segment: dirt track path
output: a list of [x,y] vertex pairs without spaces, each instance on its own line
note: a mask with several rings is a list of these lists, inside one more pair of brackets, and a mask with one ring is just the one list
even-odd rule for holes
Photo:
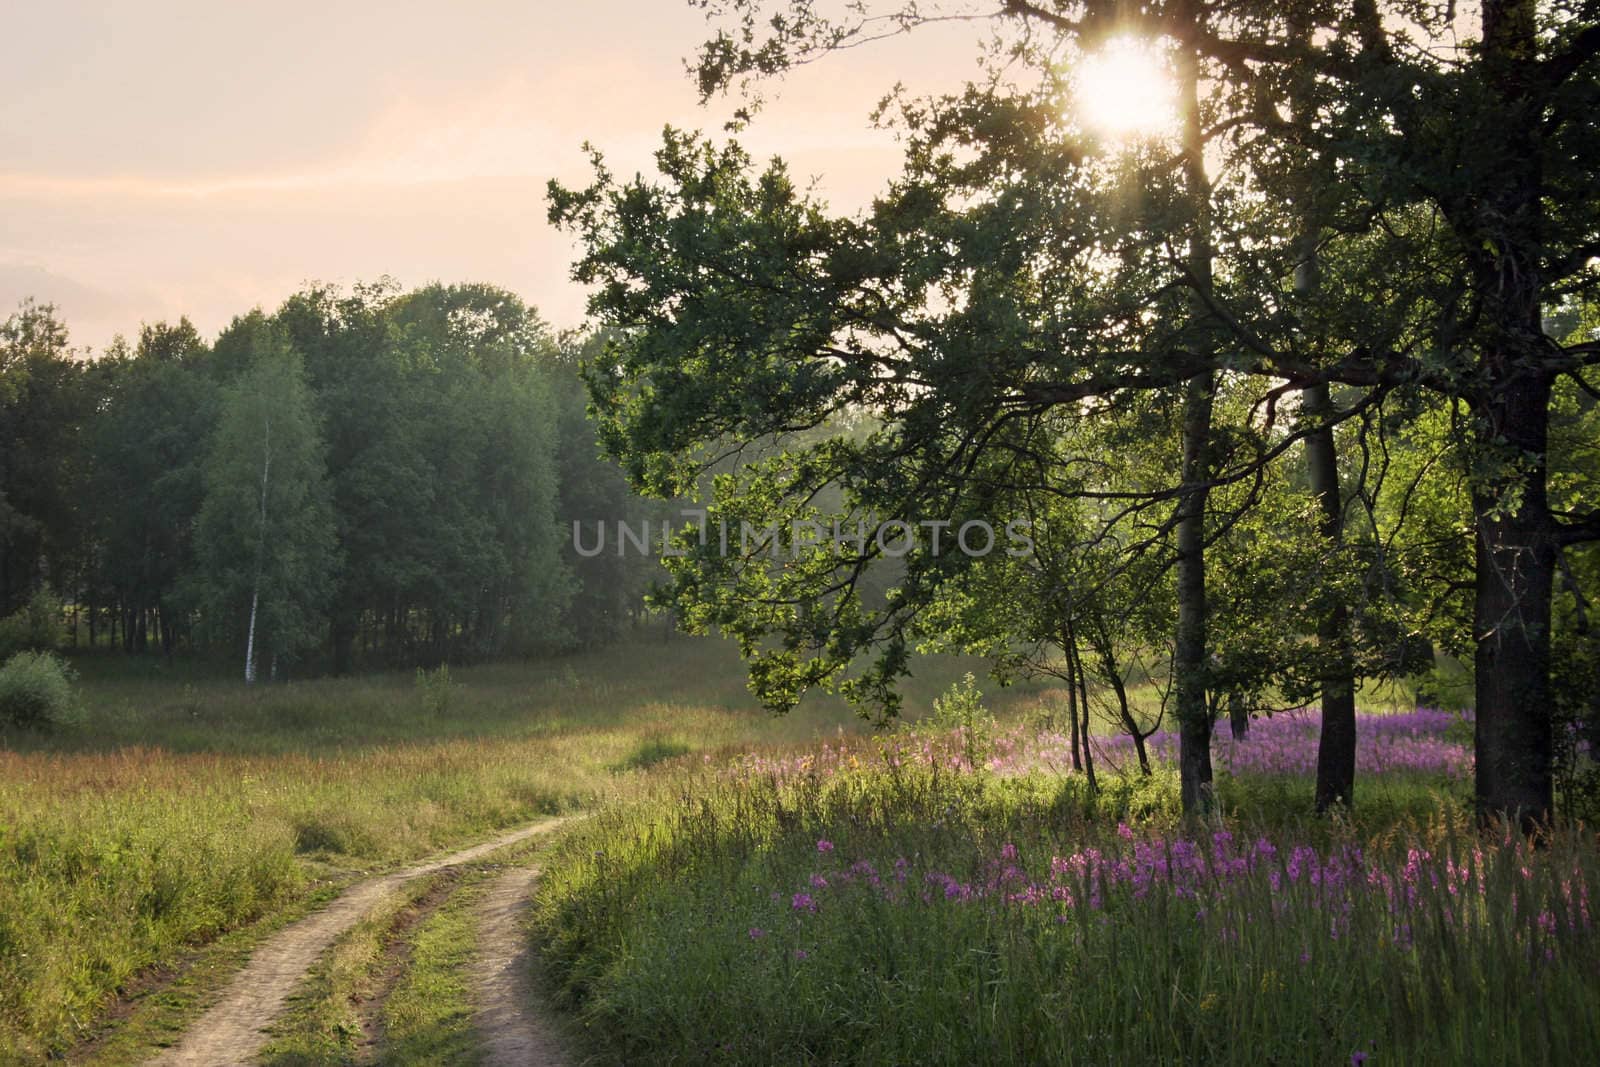
[[288,926],[262,944],[222,994],[222,998],[193,1024],[180,1043],[151,1061],[159,1067],[243,1067],[253,1062],[266,1040],[264,1029],[278,1016],[299,980],[338,937],[357,923],[384,895],[410,880],[448,867],[472,862],[496,850],[552,830],[565,820],[557,818],[517,830],[476,846],[354,885],[324,909]]
[[528,939],[521,922],[532,888],[539,874],[538,869],[513,869],[496,878],[475,909],[479,935],[478,951],[471,976],[478,1009],[475,1020],[482,1041],[483,1067],[562,1067],[568,1061],[553,1029],[533,1008]]

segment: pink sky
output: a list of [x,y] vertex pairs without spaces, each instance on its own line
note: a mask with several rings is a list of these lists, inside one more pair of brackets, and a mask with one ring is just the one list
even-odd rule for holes
[[[352,0],[227,3],[162,0],[137,5],[106,0],[13,6],[0,44],[0,316],[29,294],[58,304],[78,344],[100,348],[116,333],[135,334],[140,323],[188,314],[207,335],[257,304],[270,308],[308,279],[348,282],[389,273],[408,286],[433,281],[488,281],[518,291],[559,328],[581,325],[583,293],[566,275],[574,247],[544,222],[547,179],[584,180],[583,140],[595,142],[619,175],[646,168],[664,123],[719,131],[729,105],[700,109],[681,62],[709,32],[700,13],[679,0],[468,0],[455,4]],[[838,208],[858,208],[896,167],[892,137],[868,125],[871,107],[897,80],[926,91],[974,73],[977,30],[957,25],[835,56],[793,75],[744,141],[759,156],[781,153]]]

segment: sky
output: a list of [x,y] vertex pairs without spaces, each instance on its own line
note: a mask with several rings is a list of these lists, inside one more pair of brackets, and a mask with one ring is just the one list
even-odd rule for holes
[[[732,104],[701,108],[682,61],[711,33],[702,13],[683,0],[467,0],[449,4],[406,0],[58,2],[9,5],[0,39],[0,317],[28,296],[56,303],[77,345],[99,350],[117,333],[135,337],[140,324],[188,315],[208,337],[254,306],[270,308],[310,280],[348,284],[389,274],[408,287],[436,281],[485,281],[516,291],[558,328],[582,326],[584,293],[568,276],[576,246],[546,223],[545,186],[551,177],[579,184],[589,173],[581,144],[593,141],[619,176],[649,169],[664,124],[719,132]],[[855,210],[895,171],[898,155],[891,132],[871,128],[872,106],[898,81],[919,92],[949,87],[976,72],[977,30],[956,24],[828,57],[789,76],[743,141],[760,158],[780,153],[838,209]]]

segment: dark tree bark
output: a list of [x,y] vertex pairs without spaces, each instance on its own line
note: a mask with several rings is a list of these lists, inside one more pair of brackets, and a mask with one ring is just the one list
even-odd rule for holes
[[1173,670],[1180,745],[1180,774],[1182,809],[1188,816],[1208,813],[1212,804],[1211,715],[1206,695],[1207,631],[1208,609],[1205,583],[1204,524],[1208,491],[1206,487],[1207,457],[1213,400],[1214,376],[1207,374],[1192,379],[1185,394],[1183,429],[1183,480],[1185,489],[1179,506],[1182,510],[1177,526],[1176,572],[1178,615]]
[[[1317,636],[1323,658],[1320,682],[1322,719],[1318,753],[1315,805],[1318,812],[1353,803],[1357,748],[1353,654],[1350,646],[1348,610],[1342,602],[1329,603],[1317,621]],[[1330,557],[1336,558],[1343,541],[1343,505],[1332,429],[1324,424],[1305,438],[1310,490],[1318,505],[1319,531]],[[1302,391],[1304,418],[1314,423],[1324,421],[1331,407],[1327,386],[1317,385]]]
[[1090,644],[1100,661],[1102,671],[1112,687],[1118,703],[1118,711],[1121,724],[1133,741],[1142,774],[1147,777],[1152,774],[1152,768],[1149,760],[1146,741],[1155,728],[1142,731],[1132,713],[1126,686],[1117,662],[1112,636],[1101,618],[1098,625],[1090,630]]
[[1077,688],[1074,666],[1076,659],[1073,631],[1070,625],[1063,628],[1061,640],[1063,650],[1067,655],[1068,707],[1070,723],[1069,727],[1072,768],[1081,772],[1082,768]]
[[1089,735],[1090,719],[1086,676],[1079,653],[1076,639],[1074,635],[1069,666],[1071,673],[1075,675],[1078,692],[1078,705],[1081,716],[1081,729],[1083,766],[1091,794],[1098,794],[1098,785]]
[[353,667],[353,650],[357,628],[354,614],[346,610],[336,613],[331,623],[330,629],[333,658],[333,672],[337,675],[349,675]]
[[1247,739],[1249,734],[1249,710],[1244,701],[1243,696],[1236,691],[1228,694],[1228,714],[1231,736],[1236,741],[1242,741]]
[[[1336,806],[1353,804],[1356,765],[1355,668],[1347,607],[1337,599],[1325,606],[1315,624],[1321,659],[1320,679],[1321,720],[1315,793],[1315,810],[1321,814]],[[1326,423],[1333,409],[1328,384],[1320,382],[1301,391],[1302,421],[1311,430],[1305,440],[1309,488],[1317,506],[1319,532],[1330,560],[1340,560],[1344,529],[1344,513],[1333,428]],[[1322,226],[1315,207],[1318,182],[1334,180],[1324,160],[1313,152],[1306,158],[1301,195],[1305,208],[1294,279],[1296,296],[1314,299],[1320,284],[1319,242]],[[1306,126],[1315,121],[1315,106],[1311,101],[1315,75],[1305,70],[1294,82],[1291,97],[1295,121]],[[1300,44],[1311,46],[1310,30],[1301,17],[1290,14],[1291,31]]]
[[[1208,495],[1210,437],[1216,375],[1209,371],[1191,377],[1185,387],[1182,420],[1182,488],[1177,525],[1176,579],[1178,612],[1173,669],[1180,747],[1181,803],[1185,815],[1208,814],[1212,804],[1211,715],[1206,696],[1208,611],[1205,585],[1204,532]],[[1202,292],[1211,289],[1213,268],[1210,229],[1210,187],[1204,164],[1205,142],[1199,103],[1199,64],[1196,56],[1186,48],[1178,50],[1178,94],[1182,111],[1182,153],[1186,187],[1194,212],[1188,267],[1194,283]],[[1186,12],[1198,23],[1198,12]]]
[[1553,802],[1553,730],[1550,708],[1550,625],[1558,535],[1545,490],[1551,374],[1543,367],[1542,280],[1543,185],[1540,104],[1532,95],[1533,60],[1538,55],[1535,6],[1530,0],[1490,0],[1483,5],[1483,60],[1500,107],[1495,142],[1483,147],[1494,159],[1493,181],[1480,196],[1464,198],[1455,206],[1462,230],[1483,238],[1474,265],[1487,328],[1478,359],[1483,384],[1473,403],[1478,446],[1509,462],[1511,473],[1497,485],[1476,485],[1473,499],[1476,520],[1475,673],[1476,699],[1476,804],[1481,819],[1513,818],[1529,831],[1549,819]]
[[1520,479],[1521,504],[1513,514],[1496,509],[1493,495],[1477,495],[1475,634],[1476,729],[1475,742],[1477,810],[1483,819],[1511,818],[1530,830],[1547,821],[1553,806],[1553,727],[1550,706],[1550,625],[1557,542],[1545,490],[1545,457],[1550,382],[1541,376],[1529,375],[1504,383],[1480,413],[1483,432],[1538,460],[1525,469]]

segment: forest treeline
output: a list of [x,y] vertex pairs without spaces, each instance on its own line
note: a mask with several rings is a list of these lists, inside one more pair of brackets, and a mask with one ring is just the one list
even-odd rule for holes
[[518,296],[487,285],[432,285],[406,292],[388,280],[347,291],[313,284],[270,313],[251,310],[208,342],[187,319],[144,325],[134,341],[118,339],[92,359],[72,347],[66,325],[52,307],[26,302],[0,325],[0,614],[17,630],[52,597],[64,605],[73,642],[169,655],[181,649],[246,657],[246,674],[527,654],[605,642],[639,614],[653,561],[610,553],[587,559],[571,551],[571,521],[631,520],[653,512],[598,454],[577,369],[583,341],[559,338]]

